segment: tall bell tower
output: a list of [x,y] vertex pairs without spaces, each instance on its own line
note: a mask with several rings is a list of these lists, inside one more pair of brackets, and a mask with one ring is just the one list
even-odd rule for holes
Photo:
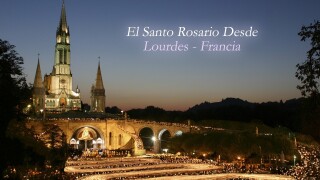
[[72,76],[70,66],[70,35],[69,28],[67,24],[65,6],[64,2],[63,0],[59,25],[56,32],[56,38],[55,53],[54,66],[52,74],[59,76],[59,83],[57,84],[59,89],[64,89],[68,92],[72,91]]
[[56,40],[55,49],[54,62],[52,71],[49,75],[45,75],[44,80],[44,85],[46,93],[46,98],[45,107],[46,111],[60,111],[79,110],[81,107],[80,91],[77,87],[76,93],[72,89],[72,76],[71,69],[70,46],[70,36],[69,27],[67,23],[65,4],[63,0],[59,24],[56,31]]

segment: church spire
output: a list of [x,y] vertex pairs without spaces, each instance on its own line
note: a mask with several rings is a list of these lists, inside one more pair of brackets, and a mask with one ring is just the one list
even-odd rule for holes
[[42,79],[41,70],[40,66],[39,57],[40,54],[38,54],[38,60],[36,72],[34,82],[34,87],[41,88],[43,88],[43,84]]
[[34,81],[33,89],[32,93],[33,99],[33,104],[37,113],[44,109],[45,95],[45,89],[42,81],[39,57],[40,54],[38,54],[38,59],[37,68]]
[[66,17],[65,5],[64,0],[63,0],[60,19],[58,30],[59,31],[61,32],[59,33],[63,32],[67,34],[68,33],[68,29]]
[[69,28],[67,24],[66,13],[64,0],[62,4],[60,19],[59,24],[58,28],[57,26],[56,38],[56,42],[60,44],[70,44],[69,39],[70,41],[70,37]]
[[[63,0],[62,5],[60,19],[59,24],[57,28],[56,35],[56,41],[55,58],[54,65],[56,66],[54,71],[53,72],[53,73],[60,74],[71,74],[70,67],[69,68],[70,62],[70,35],[69,28],[67,24],[66,13],[65,4]],[[58,65],[66,65],[68,66],[61,67]]]
[[99,62],[98,66],[97,75],[96,79],[95,86],[93,85],[91,89],[91,111],[96,112],[104,112],[105,110],[105,90],[103,84],[103,83],[100,66],[100,57],[97,58],[99,58]]
[[[95,89],[104,89],[104,87],[101,73],[100,64],[100,60],[99,61],[97,73],[96,82]],[[98,58],[100,59],[100,57]]]

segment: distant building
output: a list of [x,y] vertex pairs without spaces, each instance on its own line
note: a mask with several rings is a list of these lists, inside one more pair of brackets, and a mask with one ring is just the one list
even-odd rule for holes
[[[81,101],[80,90],[77,85],[76,91],[73,91],[72,84],[72,75],[70,65],[71,65],[70,50],[70,34],[69,27],[67,24],[65,6],[63,2],[61,13],[59,25],[56,32],[56,39],[55,54],[54,63],[52,71],[48,76],[47,73],[44,77],[44,81],[42,81],[41,74],[40,63],[38,57],[38,61],[37,68],[34,82],[33,97],[33,104],[35,108],[36,112],[43,111],[57,111],[62,112],[72,110],[81,110]],[[92,111],[104,112],[105,106],[105,91],[102,79],[100,65],[99,61],[97,76],[95,86],[92,87],[91,94],[91,103]]]
[[97,75],[95,85],[92,85],[91,92],[91,111],[94,112],[105,112],[105,91],[102,78],[100,67],[100,61],[99,63],[97,73]]

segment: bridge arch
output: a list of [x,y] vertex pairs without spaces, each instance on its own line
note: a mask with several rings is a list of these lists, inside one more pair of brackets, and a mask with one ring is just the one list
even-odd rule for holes
[[183,133],[184,132],[180,130],[176,130],[178,131],[175,131],[174,135],[177,136],[181,136]]
[[144,149],[146,149],[146,151],[153,151],[153,149],[154,143],[156,139],[153,138],[156,138],[155,134],[154,129],[150,128],[152,127],[145,126],[141,128],[140,128],[138,132],[139,134],[139,136],[143,143]]
[[171,133],[168,129],[164,128],[165,129],[160,130],[158,134],[158,145],[160,152],[167,152],[170,147],[170,139],[172,136],[172,131]]

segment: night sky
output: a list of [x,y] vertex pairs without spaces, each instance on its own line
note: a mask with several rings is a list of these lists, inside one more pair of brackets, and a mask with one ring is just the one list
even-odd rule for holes
[[[302,42],[297,34],[300,30],[302,25],[308,25],[315,20],[320,20],[320,1],[316,0],[305,1],[297,0],[260,0],[233,1],[223,0],[219,1],[207,0],[163,0],[159,1],[143,0],[115,0],[111,1],[99,0],[88,1],[80,0],[74,1],[66,0],[65,4],[68,24],[70,29],[71,57],[71,68],[73,76],[73,89],[78,85],[81,91],[81,96],[84,103],[89,103],[90,89],[95,80],[99,55],[106,94],[106,106],[117,106],[125,110],[133,108],[143,108],[149,105],[153,105],[169,110],[184,110],[194,105],[205,101],[216,102],[228,97],[235,97],[254,102],[277,101],[300,97],[300,92],[295,88],[300,82],[294,77],[296,69],[295,65],[306,60],[306,52],[310,47],[309,42]],[[2,0],[0,8],[0,38],[7,41],[16,46],[16,50],[24,59],[24,71],[27,76],[27,81],[33,84],[38,54],[39,52],[42,75],[51,72],[54,61],[55,35],[61,12],[62,1],[24,0]],[[126,37],[129,26],[140,27],[140,34],[145,26],[154,29],[174,29],[175,36],[168,37]],[[173,44],[177,41],[182,44],[189,44],[189,49],[185,52],[143,52],[145,40],[155,44]],[[199,29],[218,29],[221,34],[217,37],[177,37],[177,28],[182,26],[192,30]],[[201,44],[203,40],[216,44],[241,44],[241,52],[200,52]],[[258,30],[258,37],[222,37],[223,29],[226,25],[238,29],[247,29],[251,27]]]

